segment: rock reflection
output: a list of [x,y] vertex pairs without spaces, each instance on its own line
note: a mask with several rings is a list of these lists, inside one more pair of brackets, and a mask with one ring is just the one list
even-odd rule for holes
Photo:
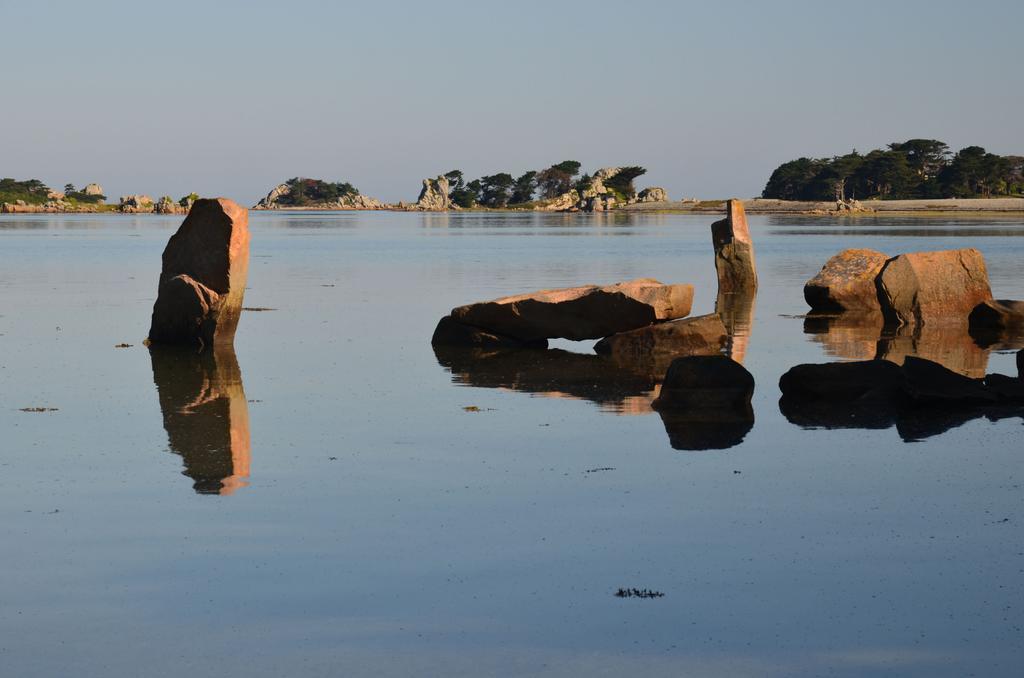
[[497,351],[437,346],[433,348],[439,363],[451,372],[453,382],[475,387],[508,389],[545,397],[581,399],[596,403],[602,410],[623,414],[639,414],[651,412],[650,403],[657,395],[657,385],[660,380],[655,375],[632,371],[595,355],[586,355],[558,349],[530,349]]
[[973,420],[984,418],[993,422],[1012,417],[1024,417],[1024,407],[1008,405],[998,406],[993,405],[968,407],[940,407],[916,405],[905,405],[896,407],[888,400],[864,400],[848,402],[839,402],[817,399],[808,399],[785,396],[779,402],[780,411],[790,423],[804,428],[845,429],[887,429],[895,426],[898,434],[904,442],[916,442],[939,435]]
[[743,364],[748,347],[753,323],[756,298],[756,292],[732,293],[733,294],[719,292],[715,306],[716,312],[721,318],[727,332],[727,340],[724,353],[733,360],[739,363]]
[[245,485],[250,472],[251,448],[247,402],[244,393],[239,365],[232,347],[224,347],[197,354],[193,351],[167,347],[151,347],[150,352],[155,382],[171,451],[183,458],[185,467],[183,474],[193,479],[196,493],[228,495]]
[[[576,353],[559,349],[486,350],[436,346],[434,350],[438,363],[450,371],[454,383],[475,387],[508,389],[541,397],[578,399],[596,404],[602,411],[623,415],[644,415],[654,413],[650,403],[658,396],[665,373],[645,371],[640,363],[632,370],[602,356]],[[721,411],[715,408],[682,412],[663,411],[658,413],[666,430],[671,447],[678,450],[726,449],[740,443],[754,425],[753,410],[748,407]]]
[[823,345],[827,355],[848,360],[884,359],[901,365],[907,356],[919,357],[936,362],[952,370],[974,378],[984,377],[987,371],[989,354],[994,346],[981,346],[962,325],[927,324],[914,326],[886,327],[880,313],[866,315],[846,313],[837,315],[807,315],[804,321],[804,332]]

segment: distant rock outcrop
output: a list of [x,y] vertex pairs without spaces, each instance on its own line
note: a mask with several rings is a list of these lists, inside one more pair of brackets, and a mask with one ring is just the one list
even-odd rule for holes
[[82,189],[82,193],[88,196],[101,196],[105,195],[102,188],[99,184],[95,183],[89,183]]
[[650,187],[642,190],[638,193],[636,202],[642,203],[657,202],[664,202],[668,201],[667,191],[663,188],[659,187]]
[[247,225],[248,211],[227,198],[197,200],[179,229],[170,239],[163,253],[157,300],[154,305],[148,340],[153,343],[196,345],[201,347],[231,343],[241,311],[248,266],[250,234]]
[[155,212],[159,214],[171,215],[176,214],[186,214],[189,210],[168,196],[164,196],[155,204]]
[[155,204],[151,197],[144,195],[130,195],[126,196],[121,196],[118,208],[120,212],[127,213],[150,213],[155,211]]
[[267,196],[259,201],[252,209],[257,210],[278,210],[282,209],[309,210],[373,210],[386,209],[390,206],[377,199],[357,193],[342,196],[336,199],[330,200],[306,202],[300,205],[294,204],[288,199],[291,194],[292,188],[288,183],[282,183],[270,191]]
[[450,198],[449,191],[450,186],[448,178],[443,175],[440,175],[434,179],[427,178],[423,180],[423,186],[415,205],[415,209],[428,211],[440,211],[451,209],[453,205]]

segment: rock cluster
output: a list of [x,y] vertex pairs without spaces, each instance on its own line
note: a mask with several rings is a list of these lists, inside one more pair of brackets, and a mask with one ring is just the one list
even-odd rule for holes
[[916,328],[946,326],[967,329],[980,335],[1024,330],[1024,302],[993,299],[984,258],[977,249],[965,249],[909,253],[891,257],[873,250],[845,250],[831,258],[817,275],[805,284],[804,295],[814,314],[846,314],[868,317],[878,316],[886,326]]
[[539,201],[534,209],[541,211],[581,211],[592,212],[609,211],[618,207],[641,202],[659,202],[667,200],[667,192],[661,187],[652,187],[630,195],[618,195],[606,184],[627,168],[621,167],[608,167],[597,170],[592,176],[588,185],[578,190],[574,189],[546,201]]
[[715,256],[715,263],[718,280],[718,289],[720,294],[750,293],[757,289],[758,284],[753,246],[742,202],[737,199],[730,199],[726,205],[726,218],[713,223],[711,227]]
[[189,210],[168,196],[163,196],[155,205],[154,211],[159,214],[186,214]]
[[248,212],[229,199],[198,199],[179,229],[170,239],[163,253],[157,300],[154,305],[148,341],[153,344],[178,344],[203,346],[230,345],[239,319],[247,276],[250,234],[247,226]]
[[450,183],[446,176],[440,175],[434,179],[427,178],[423,180],[423,186],[414,207],[415,209],[429,211],[441,211],[449,209],[453,207],[449,194]]

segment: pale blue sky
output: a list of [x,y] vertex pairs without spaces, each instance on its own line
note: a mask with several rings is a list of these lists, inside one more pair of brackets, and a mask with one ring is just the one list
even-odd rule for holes
[[589,170],[603,165],[640,164],[650,169],[640,185],[665,185],[672,197],[754,196],[778,163],[801,155],[824,156],[918,136],[943,139],[955,148],[977,143],[995,152],[1024,154],[1024,3],[1017,1],[707,2],[491,1],[403,2],[33,2],[0,0],[0,54],[5,65],[0,98],[0,175],[44,180],[53,187],[99,181],[111,197],[126,193],[227,195],[250,205],[279,181],[298,175],[350,181],[365,193],[388,200],[415,199],[421,178],[459,167],[471,176],[506,170],[514,174],[575,158]]

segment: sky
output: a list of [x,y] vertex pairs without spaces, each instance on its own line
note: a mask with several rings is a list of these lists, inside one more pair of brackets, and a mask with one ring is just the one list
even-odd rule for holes
[[415,200],[423,178],[459,168],[470,178],[505,171],[515,175],[573,158],[590,171],[606,165],[643,165],[649,171],[637,184],[664,186],[672,199],[758,196],[772,170],[785,160],[869,150],[912,137],[939,138],[955,149],[974,144],[1000,154],[1024,154],[1024,3],[1017,0],[811,2],[562,1],[328,2],[191,2],[34,2],[0,0],[0,56],[4,64],[0,100],[0,176],[41,179],[53,188],[98,181],[112,199],[125,194],[227,196],[249,205],[293,175],[351,182],[365,194],[389,201]]

